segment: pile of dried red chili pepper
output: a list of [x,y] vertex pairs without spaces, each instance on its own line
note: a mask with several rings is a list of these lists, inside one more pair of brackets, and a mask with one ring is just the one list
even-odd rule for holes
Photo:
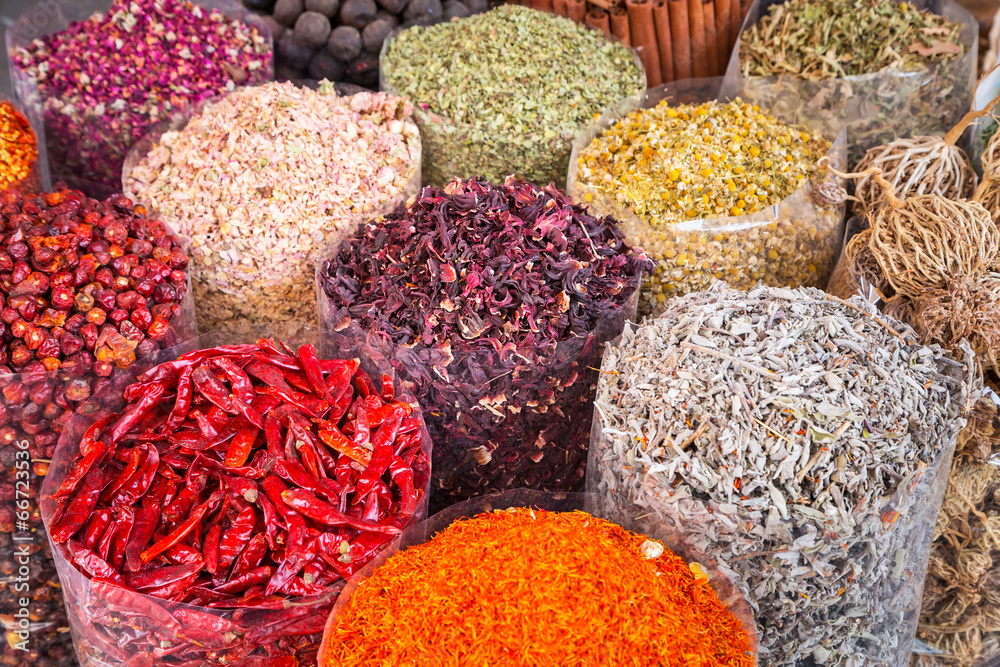
[[83,629],[83,654],[125,661],[129,665],[293,665],[314,658],[327,613],[345,579],[366,564],[424,509],[429,473],[429,444],[421,416],[409,403],[395,399],[393,379],[383,375],[376,384],[355,359],[319,359],[313,346],[305,344],[297,351],[263,338],[256,343],[195,351],[146,371],[125,390],[125,411],[96,417],[79,443],[79,452],[51,499],[57,506],[46,521],[52,539],[89,579],[89,593],[78,597],[67,591],[71,615]]

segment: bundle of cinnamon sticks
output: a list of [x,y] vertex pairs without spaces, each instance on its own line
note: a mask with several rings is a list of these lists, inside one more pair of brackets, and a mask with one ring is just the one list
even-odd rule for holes
[[743,21],[752,0],[513,0],[517,4],[527,5],[536,9],[555,13],[604,31],[607,37],[616,39],[636,49],[645,67],[648,88],[681,79],[720,76],[725,72]]

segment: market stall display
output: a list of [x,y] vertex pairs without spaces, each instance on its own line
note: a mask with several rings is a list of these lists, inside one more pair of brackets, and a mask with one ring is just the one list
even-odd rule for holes
[[280,81],[320,80],[343,81],[376,90],[379,85],[379,55],[385,40],[399,25],[425,25],[481,13],[490,9],[487,0],[424,0],[325,0],[242,0],[245,8],[262,13],[273,37],[276,49],[275,76]]
[[[689,560],[671,551],[670,544],[628,530],[578,509],[582,503],[576,494],[549,496],[536,492],[515,491],[464,502],[407,531],[401,540],[404,551],[381,557],[352,582],[328,622],[319,665],[446,664],[450,665],[531,663],[540,667],[675,664],[697,667],[753,667],[756,663],[755,640],[745,603],[709,561]],[[508,597],[503,591],[519,591]]]
[[759,286],[746,293],[718,283],[707,291],[672,299],[661,316],[627,327],[619,344],[606,349],[598,391],[588,481],[611,520],[621,515],[654,532],[664,525],[685,532],[731,576],[755,612],[762,663],[781,667],[814,664],[837,666],[906,665],[912,648],[934,522],[940,508],[958,432],[981,387],[971,349],[963,342],[952,356],[938,347],[922,345],[908,328],[861,300],[846,302],[810,288],[789,289]]
[[609,110],[575,142],[568,185],[569,194],[599,213],[619,220],[628,239],[650,254],[657,267],[645,277],[639,304],[640,314],[657,314],[671,296],[703,289],[719,278],[736,287],[748,288],[760,281],[779,286],[824,286],[838,256],[842,225],[844,195],[837,180],[816,169],[821,155],[843,159],[843,141],[832,142],[807,128],[787,125],[760,108],[739,99],[688,104],[673,103],[677,87],[663,87],[629,99]]
[[44,119],[48,161],[54,180],[70,177],[81,178],[119,189],[122,165],[129,149],[155,124],[170,117],[172,113],[241,85],[259,83],[273,78],[271,41],[266,27],[232,0],[112,0],[88,0],[84,2],[39,6],[27,11],[6,33],[14,91],[23,108]]
[[381,59],[382,89],[411,98],[425,150],[423,183],[441,188],[453,178],[485,178],[499,184],[509,174],[537,184],[563,186],[574,136],[609,105],[645,88],[642,64],[626,47],[606,40],[602,34],[561,17],[523,7],[504,5],[485,14],[428,27],[418,26],[404,30],[385,42]]
[[[30,196],[10,188],[0,193],[0,384],[0,531],[2,583],[0,587],[0,610],[8,639],[2,650],[4,664],[18,664],[24,659],[39,667],[73,664],[60,587],[43,528],[37,498],[61,431],[91,395],[108,385],[112,373],[196,333],[187,282],[187,257],[178,239],[120,194],[101,202],[70,189]],[[20,624],[26,610],[28,626]]]
[[124,189],[180,233],[192,238],[192,274],[200,327],[205,330],[230,325],[289,320],[311,321],[315,316],[314,291],[315,263],[333,240],[370,219],[393,210],[420,188],[421,143],[408,101],[392,95],[364,92],[342,98],[328,82],[315,91],[285,82],[241,89],[159,129],[133,149],[124,174]]
[[627,244],[613,219],[593,217],[552,186],[544,188],[510,178],[503,185],[455,180],[444,189],[428,187],[408,206],[345,236],[318,269],[320,317],[325,337],[339,345],[361,340],[383,351],[422,405],[434,443],[433,502],[437,508],[474,495],[522,487],[569,491],[582,486],[596,371],[603,344],[617,336],[634,312],[641,272],[651,267],[644,255]]
[[846,127],[850,136],[850,162],[856,163],[867,149],[903,136],[944,135],[969,109],[977,63],[977,22],[969,12],[951,0],[933,0],[925,2],[880,2],[876,0],[759,0],[752,6],[727,73],[726,94],[739,95],[790,120],[813,123],[829,137]]
[[[43,514],[65,591],[72,631],[82,665],[276,665],[313,664],[326,616],[344,583],[426,509],[430,445],[419,410],[375,358],[343,358],[321,355],[311,342],[294,348],[266,337],[247,344],[234,343],[234,332],[222,330],[186,346],[189,351],[157,365],[117,376],[113,389],[94,399],[89,414],[72,422],[60,442],[42,493]],[[216,340],[230,343],[205,349],[200,346]]]
[[37,137],[27,117],[9,101],[0,95],[0,192],[11,187],[26,193],[38,192],[41,188],[41,175]]

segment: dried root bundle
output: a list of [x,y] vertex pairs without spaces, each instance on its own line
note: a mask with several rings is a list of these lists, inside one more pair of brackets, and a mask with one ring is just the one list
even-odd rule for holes
[[872,232],[870,228],[854,236],[848,243],[844,251],[845,259],[852,282],[859,287],[866,283],[872,285],[883,298],[887,299],[893,296],[894,292],[870,248],[870,241]]
[[915,300],[915,318],[912,324],[924,343],[937,343],[952,350],[962,338],[968,340],[984,368],[1000,375],[1000,297],[1000,275],[988,274],[973,279],[959,278],[950,281],[946,287],[928,288],[922,296]]
[[888,205],[876,207],[870,214],[871,235],[870,249],[889,283],[897,293],[919,299],[927,289],[946,287],[954,276],[976,276],[994,266],[1000,254],[1000,232],[986,209],[979,203],[966,200],[954,201],[935,195],[914,195],[902,201],[887,191]]
[[[976,191],[977,179],[971,160],[965,151],[944,139],[932,136],[919,136],[911,138],[901,138],[884,145],[870,148],[858,166],[858,170],[863,172],[873,168],[880,169],[884,178],[891,184],[897,196],[906,197],[917,194],[932,194],[951,199],[969,199]],[[857,181],[856,186],[854,210],[856,215],[864,215],[876,204],[884,200],[883,189],[872,176],[866,176]]]
[[976,190],[974,199],[983,205],[990,213],[995,222],[1000,216],[1000,132],[996,132],[991,138],[982,157],[983,179]]

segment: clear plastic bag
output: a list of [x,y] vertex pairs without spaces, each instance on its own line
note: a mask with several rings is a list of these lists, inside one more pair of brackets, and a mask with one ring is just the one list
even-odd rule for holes
[[[670,297],[704,289],[720,278],[735,288],[747,289],[759,282],[775,286],[825,286],[837,260],[843,231],[844,202],[826,199],[823,191],[842,186],[842,180],[829,172],[822,173],[777,204],[748,215],[692,220],[663,227],[654,227],[601,189],[582,183],[579,177],[579,157],[595,138],[629,114],[641,109],[651,108],[664,101],[673,104],[699,104],[713,100],[728,101],[719,93],[719,79],[695,79],[657,87],[622,101],[610,108],[574,141],[566,192],[575,200],[588,206],[592,214],[615,218],[631,243],[643,249],[657,265],[652,274],[644,277],[639,303],[639,315],[656,315]],[[841,132],[827,153],[832,166],[843,169],[846,158],[846,138]],[[803,125],[815,133],[819,129],[808,121]],[[761,105],[764,112],[773,113],[770,108]],[[778,118],[787,122],[778,112]]]
[[343,328],[344,313],[332,308],[318,277],[325,262],[317,264],[317,297],[323,340],[345,350],[360,346],[379,349],[397,372],[408,392],[417,397],[434,444],[432,512],[469,497],[521,487],[565,492],[583,489],[590,418],[598,374],[597,367],[605,343],[619,336],[626,322],[635,318],[639,289],[635,289],[626,303],[599,321],[591,332],[558,342],[555,346],[492,351],[464,351],[452,346],[447,351],[426,345],[396,346],[386,339],[363,330],[355,319]]
[[[596,399],[588,466],[587,492],[593,495],[605,518],[649,535],[685,534],[696,548],[715,558],[721,571],[733,581],[755,612],[762,664],[786,667],[900,667],[908,664],[916,632],[932,539],[956,445],[955,439],[944,443],[934,459],[901,480],[888,496],[873,496],[868,504],[831,513],[827,506],[809,506],[810,499],[789,500],[786,509],[796,520],[781,516],[777,508],[786,506],[759,493],[728,506],[717,499],[726,492],[707,494],[686,484],[680,474],[666,473],[667,466],[626,458],[619,444],[604,431],[602,402],[609,399],[602,386]],[[937,357],[937,367],[956,385],[951,387],[956,407],[970,397],[967,370],[972,364],[971,349],[966,348],[963,363]],[[822,606],[821,620],[810,626],[803,611]],[[839,576],[841,591],[827,596],[831,572]],[[750,454],[729,460],[744,471],[751,467]],[[614,372],[610,346],[602,363],[602,372]],[[741,555],[730,560],[721,554],[739,542]],[[689,457],[686,443],[674,446],[681,457]],[[729,406],[730,396],[719,393],[718,406]],[[772,455],[761,448],[759,456],[771,460]],[[783,581],[785,576],[797,578],[793,586]],[[641,415],[636,415],[633,424],[648,421]],[[622,433],[623,424],[615,423],[616,433]]]
[[[905,73],[891,70],[812,82],[793,76],[769,77],[744,77],[739,58],[741,41],[737,40],[726,73],[724,93],[759,105],[789,122],[807,123],[827,136],[833,136],[846,127],[848,133],[850,165],[856,164],[869,148],[886,143],[900,137],[923,135],[944,136],[968,111],[977,74],[978,23],[970,12],[952,0],[919,0],[913,4],[962,24],[961,41],[968,48],[963,56],[950,62],[921,71]],[[749,10],[743,24],[743,32],[757,23],[771,5],[784,0],[756,0]]]
[[[97,107],[80,109],[61,97],[48,95],[40,89],[36,80],[11,59],[10,63],[11,77],[16,99],[32,118],[44,119],[47,167],[50,175],[43,175],[47,182],[54,182],[68,178],[81,178],[114,188],[119,188],[122,164],[130,148],[155,124],[171,113],[170,103],[152,112],[146,112],[123,105],[120,110]],[[74,0],[74,2],[48,2],[28,9],[6,33],[6,44],[9,54],[21,49],[30,49],[34,40],[66,30],[72,22],[84,21],[96,13],[107,11],[112,0]],[[255,28],[264,40],[269,54],[263,57],[264,67],[248,74],[250,83],[261,83],[273,80],[273,40],[264,18],[248,10],[237,0],[190,0],[197,6],[222,12],[229,18]]]
[[849,272],[845,252],[848,243],[855,235],[868,228],[867,222],[863,217],[853,216],[847,222],[841,250],[839,258],[826,288],[827,292],[843,299],[849,299],[859,291],[860,286],[856,284]]
[[[442,188],[453,178],[484,178],[499,185],[509,175],[543,186],[552,183],[562,189],[575,136],[583,127],[571,129],[558,127],[528,136],[497,133],[495,128],[491,130],[485,123],[481,126],[454,121],[430,110],[426,100],[414,100],[414,117],[420,129],[424,152],[423,169],[423,184]],[[393,31],[384,41],[380,54],[380,89],[395,94],[400,94],[390,81],[385,68],[386,56],[396,38],[407,26],[402,26]],[[645,69],[636,51],[631,50],[632,56],[645,81]],[[524,172],[527,164],[535,165],[530,172]]]
[[[289,599],[282,609],[251,608],[221,609],[177,603],[150,596],[88,578],[72,564],[67,544],[52,545],[52,550],[63,589],[73,639],[81,667],[133,667],[139,665],[223,665],[238,667],[287,667],[314,664],[325,620],[346,582],[337,579],[323,594]],[[104,415],[120,411],[125,402],[122,391],[144,371],[191,351],[219,346],[253,342],[262,337],[273,337],[294,347],[309,343],[315,345],[320,359],[359,358],[362,368],[374,378],[393,371],[376,350],[360,348],[346,351],[321,340],[316,329],[303,322],[285,322],[253,328],[222,329],[205,334],[138,363],[113,378],[113,384],[87,403],[87,410],[73,419],[60,439],[51,466],[51,472],[41,489],[42,520],[51,527],[57,505],[51,498],[78,455],[80,440],[88,427]],[[422,470],[414,479],[415,487],[425,491],[410,522],[418,522],[427,516],[429,470]],[[421,427],[421,449],[430,460],[431,442],[425,428]],[[416,404],[396,379],[396,400]],[[412,415],[421,418],[417,409]]]
[[0,191],[7,187],[15,189],[25,194],[42,192],[43,186],[42,175],[48,173],[44,153],[44,133],[42,125],[39,119],[27,114],[16,104],[0,93],[0,105],[4,106],[9,105],[15,113],[21,114],[31,127],[38,153],[29,173],[18,182],[5,185],[0,179]]
[[[417,154],[405,173],[406,183],[400,191],[378,203],[374,209],[357,212],[343,211],[344,216],[335,220],[336,225],[309,234],[301,233],[298,246],[280,243],[287,231],[276,234],[279,244],[270,249],[269,261],[285,268],[272,274],[249,273],[231,258],[236,254],[247,254],[247,244],[265,243],[253,237],[253,230],[235,231],[228,235],[216,234],[214,229],[195,236],[191,254],[191,272],[199,327],[206,330],[222,327],[242,326],[251,328],[275,321],[310,321],[315,315],[313,302],[315,265],[331,242],[345,232],[351,233],[367,221],[393,211],[419,192],[421,185],[421,145],[418,130],[412,119],[407,116],[404,121],[416,139],[408,148]],[[135,182],[135,171],[148,157],[157,165],[162,164],[166,153],[160,145],[160,139],[166,132],[182,132],[190,121],[221,98],[213,98],[176,114],[152,129],[131,148],[123,166],[121,179],[124,192],[150,209],[151,215],[158,216],[171,228],[186,234],[189,230],[179,230],[175,220],[162,214],[145,198]],[[288,225],[288,220],[267,218],[257,222],[261,226],[277,229]],[[347,95],[336,89],[338,96],[349,97],[355,93],[372,96],[376,93],[351,87]],[[148,175],[151,167],[142,167]],[[308,251],[303,250],[303,244],[308,244]]]
[[369,578],[374,571],[394,555],[411,547],[425,543],[457,521],[494,511],[525,507],[553,512],[583,511],[619,524],[623,527],[663,542],[665,546],[687,562],[701,565],[708,577],[710,585],[720,599],[740,621],[748,633],[756,664],[757,635],[750,607],[736,588],[711,557],[694,547],[689,539],[681,531],[645,532],[634,522],[621,522],[606,513],[598,498],[586,493],[556,493],[526,489],[512,489],[504,492],[473,498],[446,508],[425,521],[411,526],[387,549],[349,581],[337,601],[327,623],[318,661],[320,667],[330,664],[324,653],[339,614],[349,604],[351,596],[361,582]]
[[[88,368],[11,374],[4,366],[5,372],[0,379],[0,516],[0,613],[5,628],[11,632],[2,650],[4,664],[20,664],[20,660],[28,660],[37,667],[51,667],[75,664],[55,565],[48,541],[44,533],[38,498],[60,435],[76,411],[86,412],[86,399],[111,383],[112,379],[100,377]],[[136,348],[136,355],[155,354],[160,348],[173,346],[196,335],[193,300],[189,280],[185,295],[165,334],[152,345]],[[28,609],[28,628],[22,626],[22,609]],[[30,601],[26,608],[21,605],[22,597]],[[31,571],[23,577],[22,565]]]

